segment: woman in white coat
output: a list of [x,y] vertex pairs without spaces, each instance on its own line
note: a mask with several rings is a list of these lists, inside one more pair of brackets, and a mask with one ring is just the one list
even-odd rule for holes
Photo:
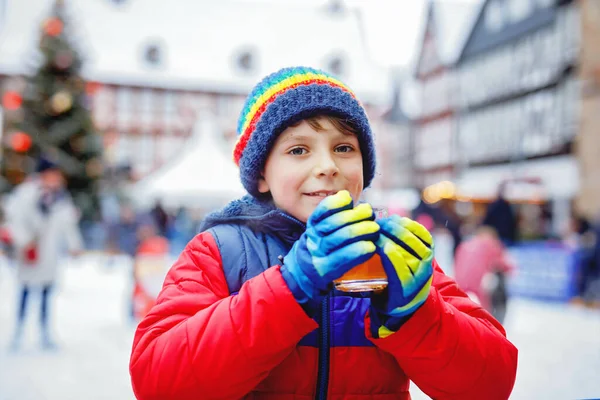
[[17,276],[21,286],[21,294],[18,307],[17,320],[13,346],[18,347],[21,340],[30,290],[35,287],[41,289],[41,309],[40,316],[42,345],[46,347],[54,347],[49,334],[49,296],[57,276],[60,261],[65,249],[75,256],[83,250],[83,242],[78,226],[78,213],[69,194],[65,188],[65,179],[57,165],[43,158],[37,168],[38,174],[20,185],[11,194],[6,205],[6,225],[11,237],[17,266]]

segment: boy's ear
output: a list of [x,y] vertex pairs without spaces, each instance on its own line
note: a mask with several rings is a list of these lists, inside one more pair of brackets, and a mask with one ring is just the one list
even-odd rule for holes
[[266,193],[270,191],[269,186],[265,179],[263,175],[261,175],[258,181],[258,191],[261,193]]

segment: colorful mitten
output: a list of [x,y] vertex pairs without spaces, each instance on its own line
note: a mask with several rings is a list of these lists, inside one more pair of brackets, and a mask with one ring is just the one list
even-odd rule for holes
[[318,300],[331,289],[331,282],[339,277],[352,268],[364,262],[374,255],[376,250],[375,242],[379,235],[379,226],[374,220],[374,215],[371,205],[364,203],[353,208],[353,201],[348,191],[341,191],[336,194],[328,197],[321,201],[307,222],[307,229],[285,257],[282,268],[282,274],[299,303],[304,304],[310,301]]
[[397,330],[401,324],[423,304],[429,295],[433,273],[432,265],[434,253],[432,236],[422,225],[410,219],[395,216],[377,221],[381,227],[380,236],[377,242],[377,251],[381,258],[384,269],[388,277],[388,288],[380,295],[373,296],[372,305],[375,311],[372,320],[372,332],[377,337],[385,337]]

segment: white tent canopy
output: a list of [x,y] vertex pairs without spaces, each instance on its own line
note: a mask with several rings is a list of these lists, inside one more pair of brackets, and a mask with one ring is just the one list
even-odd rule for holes
[[175,207],[184,206],[194,208],[218,206],[244,194],[244,190],[239,177],[239,171],[232,159],[226,154],[218,143],[216,138],[220,137],[215,116],[208,112],[201,112],[194,128],[193,135],[185,145],[181,154],[175,156],[172,161],[136,184],[133,193],[139,205],[147,207],[159,199],[165,207]]

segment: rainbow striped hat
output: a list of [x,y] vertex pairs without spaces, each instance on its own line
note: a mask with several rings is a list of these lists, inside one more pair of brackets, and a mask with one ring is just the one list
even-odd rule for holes
[[334,77],[320,70],[304,67],[292,67],[282,69],[266,77],[256,85],[248,97],[240,115],[237,132],[238,137],[233,154],[235,163],[239,166],[242,183],[248,192],[256,198],[261,196],[258,190],[258,181],[268,156],[278,135],[289,126],[303,119],[320,114],[332,115],[347,119],[356,127],[363,157],[363,170],[365,187],[369,186],[375,174],[375,150],[370,125],[364,109],[350,88]]

